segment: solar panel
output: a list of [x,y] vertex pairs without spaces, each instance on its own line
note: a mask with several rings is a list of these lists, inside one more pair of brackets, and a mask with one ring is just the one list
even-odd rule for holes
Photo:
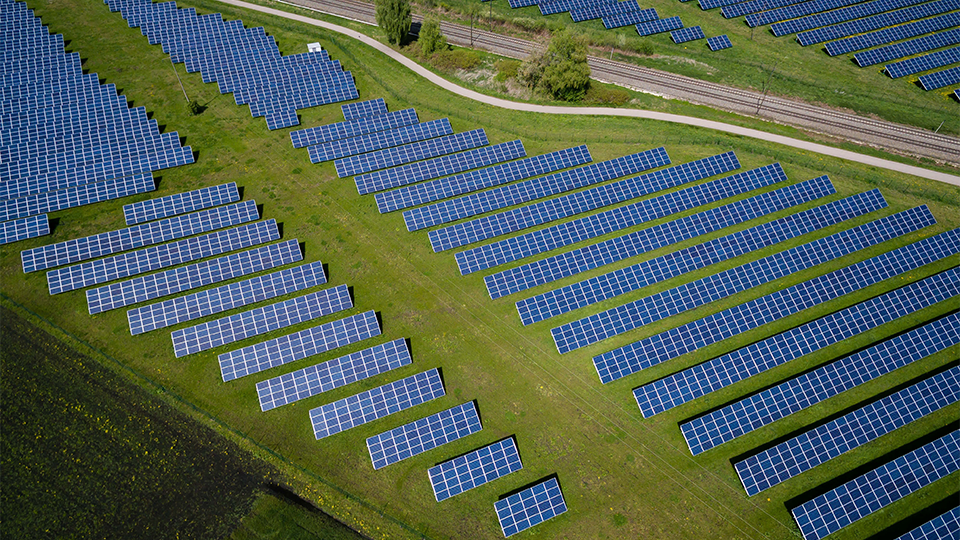
[[890,504],[960,469],[960,431],[954,431],[942,437],[860,476],[791,510],[805,540],[817,540],[885,507]]
[[380,326],[374,311],[368,311],[363,313],[328,323],[219,355],[218,359],[224,382],[288,363],[354,343],[380,334]]
[[533,6],[538,4],[538,0],[508,0],[508,4],[509,4],[511,8],[517,8]]
[[954,84],[960,83],[960,66],[920,76],[919,81],[924,90],[928,91],[940,88]]
[[49,222],[47,214],[42,214],[3,222],[0,226],[0,244],[6,244],[22,240],[43,236],[50,234]]
[[[607,273],[517,302],[517,307],[522,322],[526,325],[565,313],[657,283],[824,228],[884,207],[885,203],[877,191],[852,199],[846,199],[763,224],[672,253]],[[801,193],[801,200],[787,200],[793,204],[799,204],[814,196],[824,196],[818,193]],[[755,214],[732,216],[742,221],[757,218]],[[660,242],[670,242],[672,237],[660,238]]]
[[777,178],[755,176],[750,172],[691,187],[683,190],[603,212],[476,248],[455,254],[462,274],[474,272],[610,233],[710,203],[775,183]]
[[[176,358],[214,348],[265,333],[315,319],[354,307],[347,285],[341,285],[330,289],[319,291],[198,325],[174,331],[171,335]],[[135,329],[136,321],[131,320],[131,334]],[[322,273],[322,267],[314,271]],[[166,323],[157,321],[157,326]],[[248,303],[241,300],[240,305]]]
[[736,350],[732,352],[635,389],[634,396],[643,415],[649,417],[769,370],[803,356],[863,333],[928,306],[947,300],[957,294],[957,272],[952,270],[928,278],[820,318]]
[[681,28],[670,33],[671,38],[675,44],[678,44],[706,38],[701,26],[695,26],[693,27]]
[[487,145],[488,140],[483,129],[479,129],[419,142],[337,160],[334,165],[340,178],[356,175],[376,170],[395,166]]
[[949,49],[939,51],[908,59],[891,64],[886,65],[884,68],[887,74],[892,78],[897,78],[918,73],[923,71],[927,71],[955,63],[960,62],[960,47],[954,47]]
[[718,36],[707,38],[707,44],[711,51],[716,51],[732,47],[732,44],[728,36],[726,34]]
[[295,108],[291,108],[266,114],[265,118],[268,130],[276,130],[299,125],[300,121]]
[[930,18],[907,23],[826,43],[825,47],[828,53],[832,56],[843,54],[891,42],[918,36],[932,32],[949,28],[960,25],[960,12],[954,12]]
[[601,18],[605,28],[608,30],[640,23],[644,23],[660,18],[655,9],[650,8],[623,13],[603,15]]
[[359,194],[362,195],[436,178],[525,157],[526,153],[521,141],[518,139],[513,141],[476,149],[461,153],[449,155],[425,161],[420,161],[401,166],[361,175],[354,177]]
[[[728,153],[687,163],[609,184],[597,186],[590,189],[439,229],[428,233],[434,252],[451,249],[625,201],[672,187],[692,182],[740,167],[734,153]],[[531,199],[600,182],[668,162],[665,151],[659,149],[589,166],[525,184],[534,188],[531,194],[517,202]],[[488,203],[480,193],[475,214],[504,206],[513,199],[508,197],[501,203],[502,196],[493,199],[493,203]]]
[[860,67],[864,67],[924,52],[938,48],[960,43],[960,29],[954,29],[902,42],[854,54],[854,58]]
[[302,260],[302,255],[297,239],[276,243],[198,263],[107,285],[86,291],[88,310],[91,315],[155,299],[276,267]]
[[47,192],[19,198],[0,201],[0,221],[2,221],[57,211],[156,190],[156,185],[150,172],[139,175],[87,184],[57,191]]
[[329,161],[422,140],[451,134],[453,131],[447,118],[435,120],[349,138],[336,140],[308,147],[311,163],[318,163]]
[[543,0],[538,2],[541,15],[547,15],[565,12],[575,9],[593,6],[599,4],[615,4],[618,0]]
[[639,35],[643,36],[647,36],[679,29],[684,27],[680,17],[675,16],[664,19],[658,19],[646,22],[642,22],[636,25],[636,29]]
[[47,273],[48,286],[51,295],[99,284],[236,250],[279,239],[279,233],[275,219],[270,219],[175,242],[151,247],[110,257],[52,270]]
[[169,241],[257,220],[260,216],[255,201],[251,200],[231,205],[220,207],[117,230],[43,246],[21,252],[22,266],[25,273],[42,270],[87,260]]
[[[130,310],[126,313],[132,336],[219,313],[324,284],[326,280],[321,263],[318,261],[210,289],[184,296]],[[307,309],[300,306],[308,300],[304,300],[299,303],[291,301],[291,306],[282,309]],[[249,324],[238,315],[230,324]],[[318,301],[326,301],[325,293],[318,293]],[[210,327],[220,328],[228,322],[219,322]],[[267,316],[274,316],[273,311],[267,310]],[[202,329],[207,332],[207,326]],[[342,290],[336,294],[343,294]]]
[[486,446],[462,456],[441,463],[429,469],[428,473],[437,503],[521,469],[522,463],[514,439],[511,437]]
[[318,440],[349,429],[443,396],[445,393],[438,369],[435,368],[310,410],[310,416],[315,436]]
[[383,98],[377,98],[373,100],[344,104],[341,108],[345,120],[352,120],[368,116],[383,114],[387,113],[387,107]]
[[419,123],[418,116],[413,108],[399,111],[370,116],[353,120],[294,131],[289,134],[294,148],[300,148],[358,136],[376,132],[388,130]]
[[[600,18],[604,16],[641,11],[641,8],[636,0],[625,0],[621,2],[594,4],[578,8],[573,8],[569,10],[571,17],[574,22],[581,22]],[[640,20],[633,23],[626,24],[634,24]]]
[[[380,213],[385,213],[503,184],[552,172],[593,161],[585,144],[580,146],[531,157],[441,179],[378,194],[375,196]],[[410,215],[415,216],[421,210],[411,210]],[[408,223],[408,230],[412,230],[404,213],[405,219]]]
[[936,517],[905,534],[899,537],[897,540],[954,540],[960,531],[960,505]]
[[775,9],[763,11],[759,13],[746,15],[745,22],[751,27],[755,27],[785,21],[797,22],[799,29],[794,32],[786,32],[786,27],[780,26],[784,30],[781,34],[774,31],[774,35],[779,36],[831,23],[820,24],[808,28],[802,24],[810,21],[808,16],[853,5],[857,4],[859,0],[811,0]]
[[[938,235],[818,277],[690,323],[652,337],[595,357],[594,361],[602,380],[611,380],[684,354],[693,350],[785,317],[814,306],[956,253],[958,248],[957,230]],[[718,325],[708,328],[703,326],[712,324]]]
[[465,403],[368,438],[366,442],[373,466],[376,470],[477,432],[483,429],[474,402]]
[[567,508],[558,481],[554,477],[549,479],[501,500],[495,502],[495,509],[505,537],[511,536],[565,512]]
[[885,13],[808,31],[797,34],[797,41],[804,46],[814,44],[862,33],[915,20],[921,18],[944,13],[956,9],[957,5],[955,0],[940,0]]
[[877,345],[800,375],[759,393],[751,395],[723,408],[681,424],[681,430],[693,454],[697,455],[732,439],[760,428],[788,415],[816,404],[845,391],[956,344],[960,341],[960,315],[954,313],[917,329],[882,342]]
[[297,401],[410,364],[412,360],[405,339],[401,338],[312,366],[257,383],[257,391],[262,411],[267,411],[277,407]]
[[953,91],[955,97],[959,102],[960,100],[960,88],[956,89]]
[[754,495],[853,449],[865,444],[944,407],[960,400],[960,368],[954,368],[933,376],[891,395],[882,398],[832,421],[803,433],[774,447],[735,463],[735,468],[749,496]]
[[124,205],[123,210],[126,224],[131,225],[191,212],[239,201],[239,192],[235,182],[198,189],[193,191],[175,194],[164,197]]
[[[588,186],[669,164],[670,160],[662,147],[537,178],[462,197],[403,213],[409,230],[413,230],[465,218]],[[550,216],[550,208],[563,205],[571,199],[583,200],[596,199],[608,193],[616,193],[623,188],[625,198],[630,193],[642,193],[656,187],[635,179],[629,179],[607,186],[599,187],[575,194],[472,221],[461,226],[468,229],[483,228],[487,222],[498,223],[511,220],[511,215],[526,216],[540,214],[546,217]],[[447,234],[444,229],[435,233],[431,232],[431,238],[443,238]],[[451,243],[448,249],[457,246]]]

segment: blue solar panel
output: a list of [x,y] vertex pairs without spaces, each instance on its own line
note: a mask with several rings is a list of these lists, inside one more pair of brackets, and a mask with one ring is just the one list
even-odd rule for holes
[[860,67],[864,67],[921,53],[938,48],[960,43],[960,28],[946,31],[895,44],[857,53],[853,56]]
[[776,179],[768,176],[760,177],[747,172],[742,174],[695,186],[683,190],[557,225],[462,252],[457,253],[456,257],[462,274],[466,274],[596,237],[707,204],[775,183]]
[[301,148],[333,141],[401,127],[420,123],[415,110],[411,108],[399,111],[310,128],[290,132],[291,140],[294,148]]
[[[730,152],[703,159],[571,194],[432,231],[428,234],[434,251],[438,252],[473,243],[632,199],[738,168],[739,163],[734,154]],[[669,161],[664,150],[660,148],[651,151],[597,164],[527,183],[534,188],[533,193],[527,196],[526,200],[549,194],[611,179]],[[502,206],[497,199],[493,200],[494,207],[481,198],[477,213]],[[449,212],[448,208],[440,208],[441,213]],[[624,163],[631,165],[624,171]]]
[[302,260],[302,254],[297,239],[277,243],[190,265],[107,285],[85,291],[90,315],[171,295],[202,286],[208,285]]
[[[691,351],[783,318],[808,308],[855,291],[937,260],[956,254],[960,248],[959,229],[935,236],[801,283],[729,309],[716,313],[671,330],[595,357],[594,361],[602,380],[610,380],[685,354]],[[927,224],[918,224],[914,228],[921,228]]]
[[126,224],[131,225],[191,212],[238,201],[239,193],[236,183],[232,182],[219,185],[130,204],[124,205],[123,210]]
[[664,19],[658,19],[646,22],[642,22],[636,25],[636,29],[639,35],[643,36],[647,36],[679,29],[684,27],[680,17],[675,16]]
[[[475,171],[382,193],[376,194],[378,209],[382,213],[418,205],[442,199],[556,171],[592,161],[586,145],[576,147],[527,158]],[[408,215],[415,216],[422,210],[411,210]],[[405,211],[404,215],[410,231],[410,222]]]
[[0,244],[6,244],[18,241],[50,234],[49,222],[47,214],[32,216],[4,222],[0,225]]
[[671,32],[670,36],[674,43],[678,44],[706,38],[701,26],[695,26],[693,27],[681,28],[681,29]]
[[360,314],[327,323],[294,333],[219,355],[218,358],[223,380],[228,381],[265,370],[354,343],[380,334],[379,322],[374,311],[369,311]]
[[[881,208],[886,205],[877,190],[870,193],[839,201],[741,231],[714,240],[620,269],[517,302],[517,307],[522,322],[526,325],[590,305],[723,261],[808,233]],[[817,192],[802,184],[785,188],[786,193],[774,193],[766,199],[780,202],[776,206],[763,208],[764,213],[775,211],[788,204],[800,204],[813,198],[828,195],[833,186],[828,183]],[[721,207],[724,213],[730,212],[730,218],[741,222],[758,217],[754,212],[744,215],[733,214],[729,207]],[[651,248],[663,242],[671,242],[671,237],[659,237],[657,244],[650,244]],[[702,215],[695,215],[689,222],[702,221]],[[707,220],[705,226],[716,225]],[[657,234],[653,231],[649,231],[651,237]]]
[[952,270],[928,278],[823,317],[640,387],[634,390],[634,396],[643,415],[649,417],[769,370],[795,359],[876,328],[886,323],[957,295],[957,272]]
[[488,141],[483,128],[387,149],[337,160],[334,165],[340,178],[359,174],[462,151],[487,145]]
[[[132,336],[223,312],[324,284],[326,280],[321,263],[318,261],[237,282],[130,310],[126,313]],[[240,313],[233,321],[218,321],[203,329],[220,328],[227,324],[250,324]],[[335,288],[330,292],[317,293],[317,302],[327,301],[327,297],[334,294],[343,296],[346,292]],[[308,300],[291,301],[291,306],[282,309],[301,309]],[[345,300],[341,309],[352,307]],[[274,310],[266,310],[267,316],[274,316]],[[192,332],[185,332],[188,337]]]
[[952,346],[960,342],[960,315],[954,313],[914,330],[786,381],[776,386],[742,399],[723,408],[681,424],[680,428],[693,454],[697,455],[739,436],[753,431],[791,414],[814,405],[852,388]]
[[922,417],[960,400],[960,368],[954,368],[933,376],[896,393],[882,398],[830,422],[805,432],[772,448],[735,463],[735,467],[748,495],[754,495],[853,449],[863,445]]
[[[642,11],[637,0],[625,0],[621,2],[595,4],[583,7],[570,9],[569,12],[574,22],[581,22],[616,14]],[[634,24],[640,20],[633,23],[626,24]]]
[[899,25],[892,27],[826,43],[825,47],[828,53],[832,56],[843,54],[883,44],[918,36],[932,32],[949,28],[960,25],[960,12],[954,12],[943,15]]
[[103,283],[224,253],[279,239],[279,233],[275,219],[270,219],[175,242],[151,247],[144,249],[49,271],[47,277],[50,294],[56,294]]
[[511,8],[518,8],[534,6],[538,4],[538,0],[508,0],[508,4],[509,4]]
[[711,51],[715,51],[730,48],[733,46],[728,36],[725,34],[719,36],[711,37],[707,39],[707,44]]
[[318,163],[329,161],[417,141],[451,134],[453,131],[447,118],[421,123],[344,139],[340,139],[308,147],[311,163]]
[[150,172],[134,176],[87,184],[57,191],[52,191],[19,198],[0,201],[0,221],[2,221],[57,211],[156,190],[156,185]]
[[21,252],[22,266],[25,273],[52,268],[169,241],[257,220],[260,216],[255,201],[251,200],[231,205],[215,208],[122,229],[48,245]]
[[257,391],[262,412],[303,399],[410,364],[412,360],[405,339],[401,338],[277,377],[257,383]]
[[934,518],[920,526],[901,536],[896,540],[955,540],[960,534],[960,505]]
[[953,93],[955,97],[959,102],[960,100],[960,88],[956,89],[955,89]]
[[615,4],[618,0],[542,0],[537,2],[542,15],[548,15],[566,12],[571,10],[593,6],[600,4]]
[[503,532],[506,538],[565,512],[567,508],[556,478],[551,478],[527,489],[496,502],[495,509]]
[[388,431],[368,438],[366,442],[373,466],[376,470],[477,432],[483,429],[474,402],[471,401],[423,418]]
[[603,15],[601,19],[606,29],[612,29],[656,20],[660,17],[654,8],[646,9],[615,14]]
[[892,78],[897,78],[917,73],[934,69],[955,63],[960,62],[960,47],[955,47],[948,49],[939,51],[908,59],[891,64],[886,65],[884,68],[887,74]]
[[364,424],[443,396],[445,393],[438,369],[435,368],[310,410],[310,416],[315,436],[318,440],[351,428]]
[[[662,147],[594,164],[477,193],[404,213],[408,231],[465,218],[588,186],[669,164],[670,160]],[[436,252],[441,243],[446,250],[462,244],[444,242],[450,231],[459,232],[465,229],[467,235],[478,229],[487,230],[494,235],[495,227],[488,224],[509,223],[516,215],[531,221],[531,215],[536,215],[548,222],[552,209],[571,204],[569,200],[595,202],[606,195],[615,202],[616,196],[607,195],[623,190],[619,198],[639,195],[656,189],[656,182],[645,183],[636,179],[629,179],[606,186],[597,187],[583,192],[509,211],[430,233],[430,237]],[[474,241],[483,239],[483,235],[477,235]],[[588,209],[586,202],[580,211]]]
[[[305,295],[187,328],[174,331],[171,335],[175,354],[178,358],[318,318],[354,307],[347,285],[341,285],[333,288]],[[142,324],[147,327],[166,325],[166,321],[161,318],[169,313],[165,313],[152,320],[145,318]],[[237,303],[241,305],[247,304],[245,296],[256,294],[243,291]],[[131,320],[131,333],[138,329],[137,321]],[[317,264],[312,274],[322,273],[322,266]],[[230,302],[226,301],[225,309],[231,309]],[[211,301],[216,307],[220,307],[218,298],[215,302]],[[265,287],[270,287],[271,283],[264,283]]]
[[387,113],[387,107],[383,98],[377,98],[377,99],[360,102],[345,104],[340,107],[345,120],[352,120],[364,117],[383,114]]
[[466,171],[524,157],[526,153],[521,141],[517,140],[425,161],[420,161],[406,165],[357,176],[355,182],[360,196],[371,193]]
[[921,18],[944,13],[958,8],[956,0],[940,0],[889,12],[880,14],[826,27],[799,33],[796,38],[800,44],[805,46],[854,35],[908,22]]
[[954,84],[960,83],[960,66],[918,77],[920,83],[924,90],[928,91],[940,88]]
[[818,540],[861,518],[879,511],[888,505],[960,469],[960,429],[927,444],[922,447],[872,470],[850,481],[791,510],[805,540]]
[[511,437],[486,446],[462,456],[441,463],[429,469],[428,473],[437,503],[444,500],[522,469],[522,463],[514,439]]
[[295,109],[291,108],[266,114],[265,118],[268,130],[273,130],[296,126],[300,124],[299,118]]
[[751,27],[761,26],[782,21],[799,22],[798,30],[791,32],[778,33],[774,30],[774,35],[779,36],[832,23],[830,22],[808,27],[804,26],[802,22],[810,22],[809,16],[814,16],[823,12],[828,12],[856,4],[863,0],[810,0],[804,2],[788,5],[778,9],[766,10],[760,13],[746,15],[745,22]]

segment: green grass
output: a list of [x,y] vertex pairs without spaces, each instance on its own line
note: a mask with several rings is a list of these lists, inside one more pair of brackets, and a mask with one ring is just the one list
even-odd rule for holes
[[[378,215],[372,197],[358,197],[351,179],[337,179],[332,164],[310,165],[305,151],[292,149],[286,131],[267,132],[263,118],[251,119],[248,110],[176,65],[188,95],[208,107],[201,116],[190,116],[167,56],[99,2],[62,1],[28,3],[87,60],[83,67],[122,89],[135,106],[144,105],[167,130],[176,130],[199,155],[196,164],[160,172],[159,192],[55,214],[60,221],[52,237],[0,247],[0,284],[9,297],[124,364],[142,385],[168,389],[162,396],[278,468],[299,496],[370,537],[502,538],[492,507],[501,495],[556,472],[571,511],[526,533],[530,538],[794,538],[798,533],[783,503],[958,418],[956,405],[759,497],[746,498],[729,460],[765,442],[950,362],[960,351],[956,346],[839,398],[693,459],[677,429],[677,421],[949,311],[942,304],[708,398],[643,421],[628,390],[657,377],[946,268],[950,263],[938,263],[712,347],[610,385],[600,386],[589,360],[593,354],[813,276],[916,239],[960,225],[960,192],[945,185],[700,129],[629,119],[547,117],[495,109],[437,90],[366,47],[321,30],[204,1],[177,3],[267,27],[285,54],[304,52],[306,43],[319,41],[355,75],[362,99],[384,97],[392,111],[415,106],[422,121],[448,116],[456,132],[483,127],[492,143],[522,138],[529,156],[586,142],[596,162],[664,144],[675,164],[735,149],[745,169],[780,161],[792,182],[829,174],[839,191],[831,200],[879,186],[890,208],[850,223],[855,225],[926,202],[941,223],[927,230],[718,303],[707,308],[561,357],[556,353],[546,323],[521,328],[511,297],[489,301],[479,274],[461,277],[451,254],[433,254],[424,232],[408,234],[399,214]],[[19,250],[123,227],[121,206],[128,202],[236,180],[247,198],[264,205],[264,216],[282,221],[284,236],[305,243],[305,260],[328,263],[330,283],[354,286],[355,313],[375,308],[383,315],[383,337],[224,385],[215,358],[233,345],[175,360],[167,331],[130,338],[123,309],[90,318],[81,291],[49,297],[44,274],[21,274]],[[255,382],[402,336],[411,340],[414,364],[385,375],[265,413],[258,411]],[[434,367],[442,368],[447,397],[316,442],[307,415],[310,408]],[[477,400],[485,429],[477,434],[378,471],[371,470],[365,437],[473,399]],[[435,502],[425,471],[429,466],[510,435],[516,435],[524,470],[439,504]],[[837,538],[865,537],[949,494],[955,475],[838,534]],[[303,128],[343,120],[336,105],[302,111]],[[783,249],[835,231],[839,227],[777,246]],[[686,281],[739,263],[733,261],[682,279]],[[644,296],[676,284],[673,280],[641,292]],[[263,340],[311,326],[306,324],[267,335]],[[274,511],[255,510],[253,522]],[[678,244],[674,250],[701,242],[705,238]]]

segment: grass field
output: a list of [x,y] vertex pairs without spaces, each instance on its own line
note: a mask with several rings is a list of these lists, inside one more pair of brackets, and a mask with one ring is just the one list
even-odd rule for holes
[[[265,123],[179,66],[98,1],[56,0],[27,3],[85,59],[84,68],[121,89],[134,106],[145,106],[168,131],[176,130],[199,155],[195,164],[158,173],[160,190],[152,194],[59,213],[54,236],[0,247],[0,281],[7,296],[139,373],[138,384],[162,386],[180,398],[170,403],[212,426],[279,469],[296,494],[370,537],[501,538],[492,506],[503,495],[555,472],[571,510],[523,535],[540,538],[793,538],[799,535],[785,504],[957,421],[960,409],[956,404],[752,499],[745,496],[729,460],[954,361],[960,352],[957,346],[693,459],[676,426],[682,420],[956,309],[955,305],[938,305],[654,418],[643,421],[628,390],[656,378],[953,266],[957,260],[943,261],[606,386],[599,385],[590,360],[593,355],[944,230],[960,226],[960,194],[956,188],[704,130],[626,119],[545,117],[493,109],[446,94],[398,69],[397,64],[344,38],[279,19],[229,9],[214,2],[177,2],[269,29],[285,54],[305,51],[305,43],[319,41],[355,75],[362,99],[384,97],[392,111],[415,106],[422,121],[449,116],[456,132],[483,127],[493,143],[522,138],[529,156],[586,142],[596,161],[664,145],[676,164],[735,149],[745,169],[780,161],[792,182],[829,174],[839,191],[829,201],[879,186],[890,205],[884,211],[759,252],[755,258],[925,202],[940,222],[935,227],[764,286],[732,298],[564,356],[556,354],[548,329],[585,312],[523,328],[519,325],[511,296],[490,302],[479,274],[460,278],[451,254],[432,254],[425,233],[408,234],[399,215],[380,216],[371,197],[358,197],[351,179],[337,179],[332,164],[311,165],[304,150],[293,150],[286,132],[267,132]],[[353,286],[356,313],[375,308],[382,315],[383,341],[404,337],[411,341],[414,364],[392,373],[265,413],[259,412],[254,383],[285,371],[279,370],[223,384],[215,358],[231,346],[175,360],[167,331],[130,338],[123,310],[89,317],[81,291],[49,297],[43,274],[21,274],[19,250],[123,227],[121,204],[234,180],[243,188],[243,196],[264,205],[264,216],[283,222],[283,235],[305,243],[305,260],[328,263],[330,283]],[[447,397],[320,441],[313,440],[307,413],[310,408],[434,367],[442,368]],[[476,398],[485,429],[478,434],[380,470],[371,470],[365,437]],[[439,504],[435,502],[425,471],[429,466],[510,435],[516,436],[524,470]],[[956,474],[839,533],[836,537],[862,539],[956,493]],[[620,303],[744,263],[740,258],[620,298]],[[337,105],[302,111],[303,128],[342,120]],[[199,117],[189,116],[173,69],[177,70],[187,93],[208,107]],[[374,345],[366,342],[288,366],[289,371]],[[649,258],[731,232],[725,231],[644,255]],[[245,522],[256,532],[258,518],[273,513],[267,500]],[[266,335],[265,339],[311,326],[307,324]],[[553,285],[557,286],[603,272],[599,270]]]

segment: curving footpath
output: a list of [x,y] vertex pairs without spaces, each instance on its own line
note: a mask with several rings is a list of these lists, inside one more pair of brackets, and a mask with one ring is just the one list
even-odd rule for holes
[[729,124],[686,116],[642,110],[593,107],[572,107],[540,105],[515,102],[485,95],[460,86],[431,72],[382,42],[351,29],[304,16],[236,0],[217,0],[225,4],[301,22],[323,28],[357,40],[389,56],[415,73],[444,89],[469,99],[505,109],[550,114],[630,117],[663,121],[710,129],[776,143],[799,149],[868,165],[960,186],[960,176],[952,175],[832,147]]

